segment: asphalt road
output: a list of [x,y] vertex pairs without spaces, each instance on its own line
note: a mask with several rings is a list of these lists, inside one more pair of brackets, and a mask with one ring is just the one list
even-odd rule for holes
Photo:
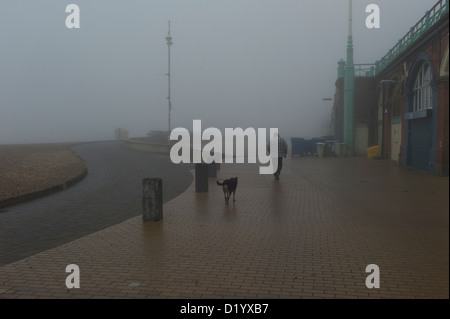
[[158,177],[163,179],[163,201],[166,202],[185,191],[192,182],[192,175],[188,170],[194,167],[190,165],[177,165],[172,163],[167,155],[135,151],[126,148],[118,141],[81,144],[73,147],[74,151],[84,160],[88,168],[88,176],[77,184],[64,191],[2,210],[0,214],[0,266],[7,264],[55,247],[142,214],[142,179],[152,177]]

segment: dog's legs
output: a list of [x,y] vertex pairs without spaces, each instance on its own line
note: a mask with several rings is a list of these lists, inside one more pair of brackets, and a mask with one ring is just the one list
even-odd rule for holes
[[227,204],[229,201],[230,195],[229,191],[226,191],[225,193],[224,191],[225,201]]

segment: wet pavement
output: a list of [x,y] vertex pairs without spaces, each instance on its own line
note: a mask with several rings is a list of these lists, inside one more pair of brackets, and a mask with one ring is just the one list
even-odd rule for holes
[[[258,175],[258,164],[222,164],[217,174],[217,179],[239,176],[236,201],[225,204],[221,188],[216,185],[216,178],[209,178],[209,192],[196,193],[194,180],[185,191],[164,203],[163,220],[156,222],[144,222],[139,214],[140,180],[134,190],[136,203],[132,200],[121,202],[122,194],[113,187],[92,187],[76,202],[72,202],[73,213],[80,211],[100,214],[113,208],[125,215],[131,210],[133,216],[108,227],[0,267],[0,298],[272,298],[289,299],[316,298],[320,299],[393,298],[449,298],[449,179],[398,165],[388,160],[371,160],[359,157],[343,158],[288,157],[284,164],[280,180],[275,180],[272,175]],[[68,288],[66,268],[70,263],[79,266],[80,288]],[[125,170],[141,160],[120,161],[114,170],[102,174],[130,175]],[[366,280],[375,274],[366,270],[367,265],[377,265],[380,288],[367,288]],[[10,236],[2,235],[1,245],[12,236],[21,237],[11,229]],[[96,211],[94,203],[103,195],[105,199]],[[178,172],[174,175],[167,178],[178,184]],[[42,227],[43,219],[34,219],[34,225]],[[102,180],[100,171],[89,178]],[[149,172],[135,175],[137,181]],[[30,211],[37,202],[26,204]],[[41,207],[52,207],[50,201]]]
[[186,165],[176,165],[170,162],[167,156],[155,154],[139,152],[127,149],[119,142],[100,142],[76,145],[72,148],[84,161],[88,168],[88,176],[77,184],[64,191],[26,203],[2,209],[0,216],[0,266],[60,245],[121,222],[141,214],[142,200],[142,179],[150,177],[160,177],[164,179],[164,203],[183,192],[192,183],[192,176],[188,170],[190,166]]

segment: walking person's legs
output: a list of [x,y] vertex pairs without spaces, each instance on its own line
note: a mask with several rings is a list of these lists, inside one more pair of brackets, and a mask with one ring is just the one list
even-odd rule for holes
[[278,179],[281,172],[282,167],[282,163],[283,157],[278,157],[278,165],[277,170],[274,174],[275,178],[277,178]]
[[279,157],[278,160],[278,175],[282,174],[281,173],[282,166],[283,162],[282,164],[283,160],[283,157]]

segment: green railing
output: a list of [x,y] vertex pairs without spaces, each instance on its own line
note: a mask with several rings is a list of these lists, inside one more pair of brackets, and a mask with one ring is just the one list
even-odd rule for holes
[[375,74],[375,64],[355,64],[354,67],[355,72],[355,77],[367,77],[374,76]]
[[375,74],[377,74],[383,70],[387,66],[397,57],[403,52],[428,30],[445,15],[449,12],[449,0],[441,0],[434,5],[432,9],[427,12],[417,24],[413,26],[407,34],[401,39],[398,42],[385,56],[375,63]]

